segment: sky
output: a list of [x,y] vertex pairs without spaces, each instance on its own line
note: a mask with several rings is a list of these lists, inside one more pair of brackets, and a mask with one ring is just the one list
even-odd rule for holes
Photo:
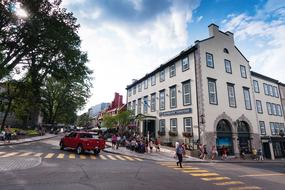
[[219,26],[221,31],[230,31],[234,33],[236,45],[250,62],[252,70],[273,78],[285,83],[285,0],[63,0],[62,7],[73,13],[81,26],[79,32],[82,42],[82,50],[88,53],[89,60],[88,65],[93,71],[93,82],[92,95],[82,113],[92,106],[104,102],[112,102],[115,92],[121,93],[126,101],[126,86],[132,83],[132,79],[139,79],[179,53],[184,49],[194,44],[194,40],[201,40],[208,37],[208,25],[214,23]]

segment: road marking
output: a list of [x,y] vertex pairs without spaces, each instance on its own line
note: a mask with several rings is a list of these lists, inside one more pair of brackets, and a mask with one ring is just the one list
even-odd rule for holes
[[84,155],[80,155],[80,159],[85,159],[88,158]]
[[134,159],[128,156],[122,156],[128,160],[133,161],[134,161]]
[[62,159],[63,159],[65,155],[61,153],[57,156],[57,158]]
[[75,159],[75,154],[69,154],[69,158],[71,159]]
[[111,155],[106,155],[109,159],[114,160],[118,160],[115,158]]
[[208,178],[201,178],[202,180],[207,181],[215,181],[226,180],[230,180],[230,178],[228,177],[210,177]]
[[181,170],[185,173],[206,173],[210,171],[204,170]]
[[259,190],[262,188],[255,186],[247,186],[245,187],[234,187],[228,189],[230,190]]
[[121,160],[126,160],[126,159],[119,155],[116,155],[117,158]]
[[54,153],[50,153],[48,154],[43,158],[48,158],[48,159],[53,157],[54,155]]
[[34,156],[39,157],[44,153],[37,153],[32,156]]
[[142,159],[134,157],[133,159],[137,160],[138,161],[144,161]]
[[99,155],[100,159],[104,160],[108,160],[107,159],[104,155]]
[[33,152],[27,152],[19,155],[18,156],[22,157],[27,156],[33,154]]
[[94,160],[96,159],[96,156],[92,155],[90,155],[90,158]]
[[284,176],[285,174],[281,173],[274,173],[270,174],[256,174],[244,175],[238,176],[241,177],[258,177],[273,176]]
[[5,157],[16,156],[14,155],[18,154],[18,152],[12,152],[1,156],[0,157],[5,158]]
[[199,170],[201,168],[188,167],[184,167],[182,168],[174,168],[172,169],[181,170]]
[[215,173],[200,173],[196,174],[189,174],[195,177],[201,177],[214,176],[219,176],[219,174]]
[[243,184],[244,184],[244,182],[238,181],[228,181],[226,182],[225,182],[213,183],[218,186],[230,185]]

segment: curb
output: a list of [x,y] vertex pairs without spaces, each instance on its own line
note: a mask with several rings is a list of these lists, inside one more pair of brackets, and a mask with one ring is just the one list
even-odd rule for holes
[[33,140],[21,142],[17,142],[6,144],[0,144],[0,146],[5,146],[16,145],[28,143],[39,141],[53,138],[57,137],[59,135],[55,135],[57,136],[48,137],[40,139]]
[[228,163],[234,164],[236,163],[240,163],[243,164],[241,163],[249,164],[247,163],[256,164],[262,164],[266,163],[277,164],[285,164],[285,161],[264,161],[260,162],[244,161],[209,161],[205,160],[207,161],[182,161],[185,163],[213,163],[217,164]]

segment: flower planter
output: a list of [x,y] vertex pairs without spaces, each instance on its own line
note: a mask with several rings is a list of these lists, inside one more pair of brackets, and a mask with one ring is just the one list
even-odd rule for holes
[[192,136],[194,135],[190,132],[184,132],[182,133],[183,137],[188,138],[194,137]]
[[169,136],[178,136],[178,133],[177,132],[169,131]]
[[158,135],[161,136],[165,136],[165,131],[158,131]]

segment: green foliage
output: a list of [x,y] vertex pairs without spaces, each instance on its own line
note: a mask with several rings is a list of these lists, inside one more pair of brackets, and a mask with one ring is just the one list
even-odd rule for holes
[[110,116],[110,115],[106,113],[106,114],[103,115],[103,126],[107,128],[111,128],[116,127],[117,121],[116,122],[116,117],[112,116]]
[[84,127],[88,125],[89,123],[89,118],[88,113],[85,113],[81,115],[77,118],[77,126],[82,127]]

